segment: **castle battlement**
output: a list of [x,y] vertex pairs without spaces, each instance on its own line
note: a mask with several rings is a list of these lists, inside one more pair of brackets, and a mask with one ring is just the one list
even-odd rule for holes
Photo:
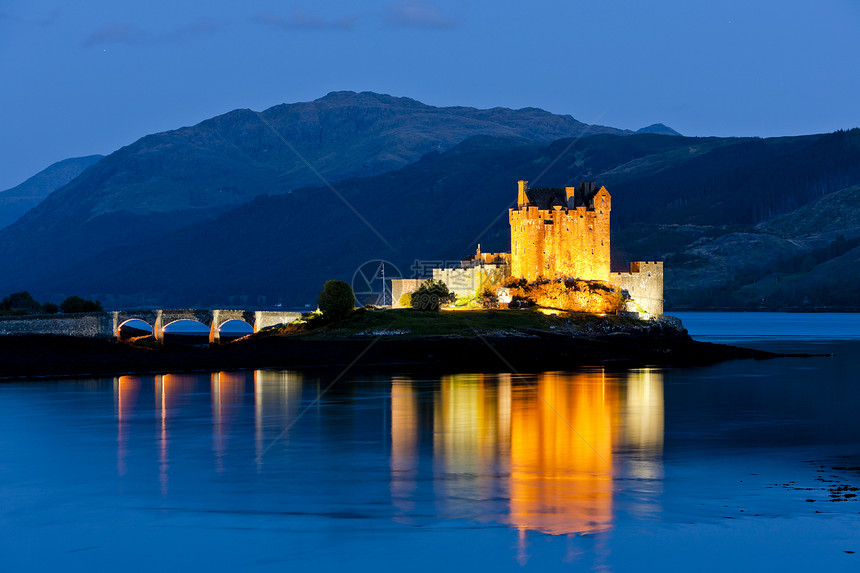
[[569,277],[587,280],[607,280],[610,268],[610,240],[609,227],[611,207],[611,197],[605,187],[598,188],[592,183],[582,183],[580,187],[552,188],[528,188],[528,181],[518,181],[518,207],[509,210],[509,219],[511,226],[511,275],[531,281],[543,278]]

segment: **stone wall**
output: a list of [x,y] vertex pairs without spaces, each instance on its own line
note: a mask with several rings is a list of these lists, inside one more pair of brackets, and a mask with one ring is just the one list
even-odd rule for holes
[[402,308],[399,302],[402,295],[406,293],[410,294],[416,291],[424,281],[424,279],[391,279],[391,286],[392,308]]
[[477,267],[470,268],[455,268],[433,269],[433,279],[445,283],[449,291],[454,293],[459,297],[469,297],[474,296],[477,282]]
[[114,336],[112,313],[85,313],[72,315],[35,315],[4,317],[0,317],[0,335],[37,335],[46,334],[98,338],[110,338]]
[[446,284],[449,291],[454,293],[459,297],[472,297],[481,293],[486,289],[493,290],[500,286],[510,274],[510,267],[506,264],[493,264],[495,265],[476,266],[467,268],[439,269],[433,269],[433,278]]
[[557,206],[551,210],[542,210],[535,206],[523,205],[508,211],[511,228],[511,274],[515,277],[533,281],[543,278],[554,278],[565,277],[606,281],[610,271],[610,222],[611,198],[606,188],[601,188],[594,197],[594,208],[588,207],[565,208]]
[[663,262],[639,261],[630,263],[630,272],[610,273],[609,282],[615,288],[626,291],[640,308],[648,314],[660,318],[663,314]]
[[297,312],[262,311],[257,311],[253,313],[255,318],[253,325],[256,332],[266,327],[289,323],[301,318],[301,313]]

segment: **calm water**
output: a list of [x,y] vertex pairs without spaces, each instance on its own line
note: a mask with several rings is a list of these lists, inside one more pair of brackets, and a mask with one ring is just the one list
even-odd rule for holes
[[59,570],[188,571],[195,570],[325,571],[334,569],[652,571],[859,570],[860,550],[860,505],[853,488],[860,485],[860,391],[854,365],[860,353],[860,322],[855,315],[688,314],[681,315],[693,335],[771,349],[836,353],[833,357],[740,361],[696,369],[585,370],[524,376],[467,374],[428,379],[405,376],[346,377],[338,381],[287,371],[231,372],[0,384],[0,571]]

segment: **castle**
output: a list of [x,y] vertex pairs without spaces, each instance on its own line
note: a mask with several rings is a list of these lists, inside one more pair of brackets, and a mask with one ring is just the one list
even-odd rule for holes
[[563,189],[543,188],[529,189],[527,181],[518,181],[517,207],[509,210],[509,218],[511,229],[511,276],[533,281],[543,278],[567,277],[608,282],[610,273],[610,221],[611,198],[605,187],[595,188],[594,183],[582,183],[579,188],[567,187]]
[[[601,282],[628,293],[632,299],[626,310],[645,316],[661,317],[663,313],[663,261],[639,261],[631,263],[629,272],[611,272],[610,239],[611,196],[604,186],[597,188],[594,183],[582,183],[579,187],[551,188],[528,188],[528,181],[518,181],[517,206],[508,210],[511,229],[511,253],[482,253],[479,245],[476,254],[460,262],[457,268],[432,268],[432,278],[445,282],[449,289],[460,297],[474,296],[488,287],[498,286],[508,276],[534,281],[542,279],[571,278]],[[404,293],[414,291],[421,283],[422,279],[402,279],[392,281],[393,305],[398,306],[399,297]]]

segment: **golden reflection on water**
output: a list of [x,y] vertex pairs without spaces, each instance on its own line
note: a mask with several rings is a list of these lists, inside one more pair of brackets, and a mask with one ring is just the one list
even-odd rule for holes
[[185,374],[155,375],[154,380],[156,407],[155,411],[160,425],[159,440],[159,479],[162,495],[166,496],[168,492],[169,470],[169,437],[168,422],[171,417],[175,418],[180,407],[180,400],[182,396],[193,392],[196,384],[197,376]]
[[[285,448],[289,442],[289,435],[282,432],[282,426],[286,427],[295,417],[302,397],[302,374],[295,372],[285,371],[259,370],[254,372],[255,426],[255,457],[258,470],[262,469],[264,458],[263,452],[270,446],[272,440],[278,440]],[[273,424],[278,433],[268,436],[265,429]]]
[[612,430],[615,425],[613,418],[618,414],[617,390],[614,385],[607,385],[603,372],[590,372],[576,375],[546,374],[539,376],[533,384],[516,386],[512,397],[510,499],[510,520],[519,530],[535,530],[550,534],[591,533],[607,529],[612,522]]
[[396,376],[392,381],[390,401],[391,415],[391,457],[390,462],[391,474],[390,489],[393,505],[397,508],[396,521],[407,523],[412,523],[408,515],[414,508],[413,496],[417,485],[419,433],[418,398],[411,381]]
[[[610,529],[613,523],[615,476],[637,480],[635,500],[626,510],[646,515],[654,511],[662,470],[664,414],[662,373],[658,370],[643,369],[609,374],[599,370],[571,373],[547,373],[524,377],[505,374],[468,374],[445,376],[436,384],[417,383],[406,377],[392,378],[390,397],[390,493],[398,522],[413,522],[419,491],[422,432],[432,431],[427,448],[432,446],[434,504],[441,515],[510,524],[520,532],[523,552],[528,530],[550,534],[597,533]],[[223,471],[233,423],[241,413],[246,394],[253,388],[254,440],[257,468],[261,469],[267,451],[274,446],[288,448],[290,425],[298,414],[306,385],[300,373],[267,370],[252,372],[218,372],[210,375],[213,449],[217,472]],[[151,377],[122,376],[113,381],[117,428],[117,474],[127,474],[129,427],[144,388],[153,388],[161,491],[167,495],[171,425],[186,401],[193,400],[201,377],[194,375],[162,375]]]
[[133,413],[141,386],[141,378],[133,376],[122,376],[114,379],[114,392],[117,421],[117,469],[118,475],[123,476],[127,471],[127,438],[126,426]]
[[212,430],[213,434],[213,442],[216,461],[216,470],[220,473],[224,471],[224,457],[227,447],[230,434],[230,426],[238,415],[238,410],[244,399],[246,381],[248,376],[247,372],[219,372],[211,374],[211,394],[213,418]]
[[[302,375],[295,372],[265,370],[252,372],[219,372],[208,375],[212,417],[211,427],[216,468],[220,473],[224,468],[224,456],[228,447],[231,425],[240,414],[249,383],[253,379],[256,455],[258,468],[262,466],[262,452],[267,445],[264,440],[277,438],[286,442],[287,435],[279,435],[285,424],[295,417],[302,393]],[[166,374],[151,376],[121,376],[114,379],[114,402],[117,425],[117,471],[120,476],[127,475],[127,465],[129,425],[137,407],[142,389],[151,387],[154,397],[154,411],[156,420],[159,475],[162,493],[166,495],[170,462],[169,451],[171,419],[177,418],[184,401],[192,400],[202,376],[193,374]],[[266,435],[267,425],[271,435]]]
[[[576,373],[548,373],[512,380],[510,375],[465,374],[443,377],[433,399],[433,460],[442,479],[436,478],[436,496],[446,515],[509,523],[520,531],[523,545],[525,531],[537,531],[550,534],[595,533],[610,529],[613,521],[613,476],[621,469],[633,478],[654,479],[660,477],[663,436],[663,400],[662,373],[647,369],[609,376],[601,370]],[[410,496],[415,488],[420,421],[416,389],[409,379],[396,379],[392,384],[391,416],[392,456],[392,500],[403,516],[411,509]],[[498,499],[508,499],[507,508],[491,502]],[[616,457],[621,449],[626,453],[623,465]]]

